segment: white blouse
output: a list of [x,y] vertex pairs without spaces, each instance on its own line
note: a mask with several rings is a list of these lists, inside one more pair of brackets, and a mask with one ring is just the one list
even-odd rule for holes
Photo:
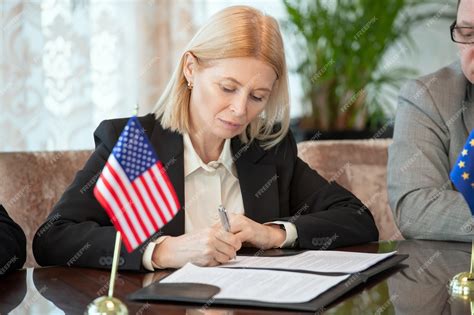
[[[243,202],[236,167],[232,157],[231,144],[230,138],[225,140],[223,149],[217,161],[212,161],[206,164],[201,159],[195,150],[188,134],[183,134],[183,141],[184,146],[185,204],[185,233],[188,233],[210,227],[219,221],[218,210],[218,205],[223,205],[229,213],[240,214],[244,214]],[[152,262],[152,256],[154,247],[169,236],[161,236],[155,241],[147,245],[142,260],[144,267],[148,270],[152,271],[160,267]],[[264,224],[284,224],[286,232],[286,239],[279,247],[287,247],[292,246],[297,238],[297,232],[294,224],[286,221],[272,221]]]

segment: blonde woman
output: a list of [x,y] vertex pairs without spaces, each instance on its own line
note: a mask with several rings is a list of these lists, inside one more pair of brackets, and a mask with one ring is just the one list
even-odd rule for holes
[[[153,240],[129,254],[123,249],[121,253],[120,268],[134,270],[153,270],[159,268],[177,268],[189,262],[204,266],[218,265],[231,260],[242,246],[251,246],[264,249],[284,247],[294,247],[306,249],[330,248],[378,240],[378,232],[371,214],[357,198],[335,183],[329,183],[297,157],[297,148],[289,127],[289,104],[287,70],[282,39],[277,20],[245,5],[225,8],[215,15],[197,33],[188,45],[153,113],[139,118],[166,169],[182,206],[176,217],[156,234]],[[75,256],[73,265],[106,268],[111,266],[115,231],[108,217],[94,197],[91,189],[82,189],[100,173],[127,119],[103,121],[95,132],[96,149],[52,211],[51,215],[34,239],[34,255],[41,265],[65,265]],[[218,207],[222,203],[230,213],[231,232],[225,232],[219,222]]]

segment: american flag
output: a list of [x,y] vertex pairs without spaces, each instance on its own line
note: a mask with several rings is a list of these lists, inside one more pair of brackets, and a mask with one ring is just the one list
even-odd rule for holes
[[471,212],[474,217],[474,131],[472,131],[469,136],[450,174],[450,178],[456,188],[463,196],[469,206]]
[[94,189],[94,195],[110,217],[116,229],[121,232],[126,249],[131,252],[153,235],[157,231],[173,218],[180,208],[179,202],[175,191],[169,179],[161,161],[160,161],[137,118],[133,116],[127,123],[111,153]]

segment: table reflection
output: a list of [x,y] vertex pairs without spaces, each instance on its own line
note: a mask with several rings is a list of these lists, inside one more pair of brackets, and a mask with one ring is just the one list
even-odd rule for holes
[[[22,297],[21,301],[16,300],[17,304],[12,310],[8,310],[9,314],[15,315],[34,314],[40,314],[61,315],[66,314],[49,300],[44,297],[45,292],[49,291],[49,287],[45,284],[40,287],[35,286],[34,277],[35,270],[33,268],[29,268],[18,274],[24,275],[23,279],[18,279],[19,282],[23,283],[25,294],[17,296]],[[19,290],[15,289],[18,295]]]
[[471,313],[469,301],[453,298],[449,295],[448,286],[449,282],[454,275],[460,272],[470,270],[471,244],[455,242],[419,241],[409,240],[411,241],[387,242],[378,243],[378,252],[386,252],[395,250],[400,254],[408,254],[409,256],[402,264],[407,266],[394,272],[385,279],[367,287],[360,292],[325,310],[324,314],[398,314],[403,315],[415,314],[419,315],[448,314],[458,315]]
[[26,270],[22,270],[16,272],[12,274],[4,275],[0,277],[0,286],[3,290],[0,290],[0,314],[7,314],[19,305],[24,298],[27,292],[26,275],[27,274]]
[[410,254],[409,258],[404,262],[410,266],[391,277],[387,281],[390,293],[393,298],[393,304],[397,314],[471,314],[469,301],[453,298],[449,294],[448,286],[451,278],[459,272],[468,271],[470,267],[471,249],[470,243],[423,241],[399,242],[397,249],[400,254]]
[[[398,266],[375,277],[315,314],[415,314],[419,315],[430,314],[471,314],[469,301],[450,297],[448,290],[449,281],[457,273],[469,270],[470,265],[471,243],[424,241],[402,241],[373,244],[359,248],[353,247],[354,251],[384,252],[395,250],[400,254],[408,254],[409,258],[401,263],[406,266]],[[0,278],[0,314],[73,314],[82,313],[90,302],[97,297],[107,294],[109,275],[108,271],[82,268],[49,267],[16,271]],[[217,306],[206,307],[199,305],[156,303],[140,303],[127,300],[126,296],[140,288],[166,276],[168,272],[161,272],[144,274],[125,272],[119,272],[115,288],[116,296],[126,303],[131,314],[167,314],[192,315],[197,314],[214,315],[273,314],[272,310],[262,310]],[[287,314],[292,312],[281,312]]]

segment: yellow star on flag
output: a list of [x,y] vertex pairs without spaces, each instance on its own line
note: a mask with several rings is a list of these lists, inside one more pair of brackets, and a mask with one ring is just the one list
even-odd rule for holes
[[472,184],[471,182],[471,187],[474,188],[474,181]]
[[470,143],[471,147],[474,147],[474,139],[471,139],[469,143]]
[[461,168],[465,167],[465,162],[464,161],[460,161],[458,164],[459,168]]
[[469,173],[464,172],[462,175],[463,179],[465,180],[469,179]]
[[468,150],[466,149],[465,148],[462,152],[462,156],[466,156],[468,154]]

